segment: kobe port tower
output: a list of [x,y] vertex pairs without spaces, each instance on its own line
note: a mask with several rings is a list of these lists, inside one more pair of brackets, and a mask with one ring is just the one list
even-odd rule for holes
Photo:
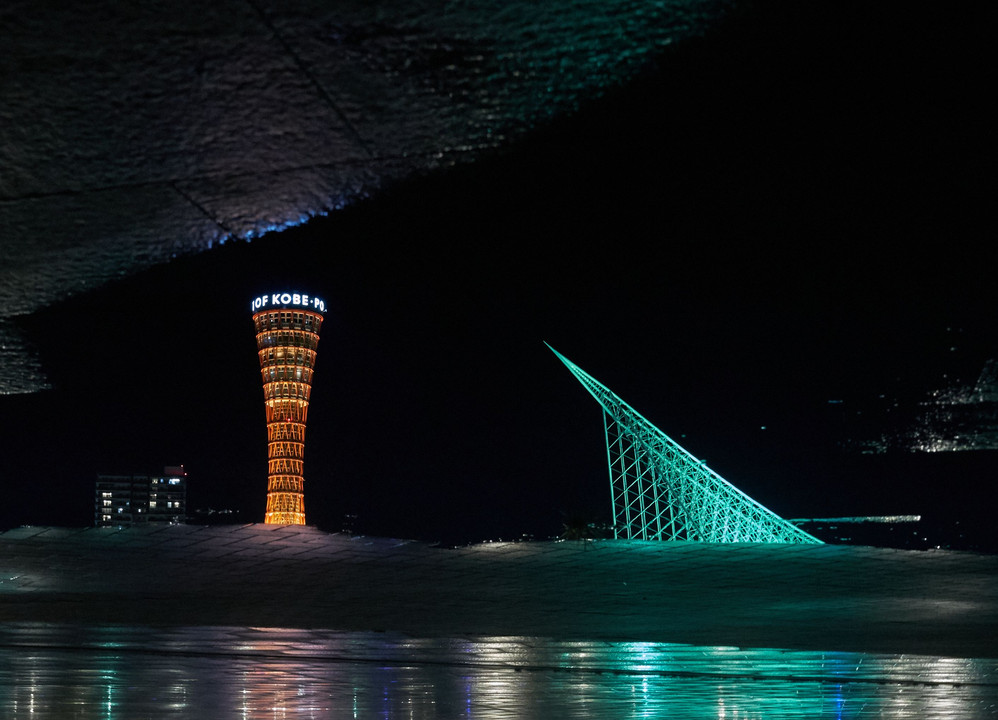
[[268,443],[268,482],[265,524],[305,525],[303,464],[305,434],[309,400],[325,303],[318,297],[298,292],[279,292],[256,297],[251,304],[265,399]]

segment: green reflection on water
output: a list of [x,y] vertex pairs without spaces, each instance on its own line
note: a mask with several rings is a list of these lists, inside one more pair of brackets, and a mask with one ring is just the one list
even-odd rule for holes
[[388,634],[235,628],[125,629],[115,637],[115,652],[101,647],[108,639],[97,630],[68,638],[54,632],[46,648],[35,635],[29,651],[15,642],[17,632],[0,632],[0,716],[14,720],[71,717],[88,719],[200,717],[224,718],[329,717],[430,719],[434,718],[519,719],[684,717],[692,720],[742,718],[858,718],[881,715],[922,719],[985,716],[998,708],[998,671],[994,660],[710,647],[640,642],[561,641],[532,637],[412,639]]

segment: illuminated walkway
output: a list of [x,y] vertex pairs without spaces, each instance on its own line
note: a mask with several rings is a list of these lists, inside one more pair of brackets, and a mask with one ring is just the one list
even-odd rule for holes
[[647,716],[720,717],[719,704],[740,717],[863,717],[887,712],[896,717],[987,717],[998,709],[998,557],[941,551],[919,552],[827,545],[720,545],[631,541],[495,543],[448,550],[411,542],[327,534],[305,527],[251,525],[209,528],[186,526],[121,530],[24,528],[0,534],[0,695],[21,700],[0,702],[5,717],[39,717],[24,712],[28,677],[53,718],[61,712],[54,688],[78,687],[84,708],[95,702],[89,678],[99,674],[124,715],[172,716],[135,688],[159,687],[157,668],[171,667],[176,688],[160,687],[158,697],[223,718],[241,696],[253,717],[281,707],[335,718],[352,700],[373,713],[372,698],[391,686],[388,717],[643,717]]

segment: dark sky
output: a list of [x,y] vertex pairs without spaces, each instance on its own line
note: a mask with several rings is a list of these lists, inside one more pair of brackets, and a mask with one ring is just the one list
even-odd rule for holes
[[600,409],[542,343],[548,341],[735,485],[784,517],[913,512],[978,513],[995,472],[995,452],[861,454],[855,439],[897,430],[906,422],[871,411],[890,399],[910,409],[934,390],[973,379],[996,349],[994,254],[989,211],[984,26],[972,11],[938,18],[928,9],[903,3],[748,3],[707,38],[673,47],[643,76],[491,158],[398,185],[378,197],[290,231],[184,258],[43,311],[25,321],[56,389],[41,394],[0,398],[6,496],[0,524],[88,525],[96,473],[158,472],[165,464],[186,464],[192,507],[234,508],[246,522],[262,521],[266,482],[266,430],[249,303],[260,293],[295,288],[324,297],[327,305],[309,419],[305,472],[308,521],[334,531],[351,512],[364,532],[410,537],[474,539],[557,533],[567,513],[610,519],[609,494]]

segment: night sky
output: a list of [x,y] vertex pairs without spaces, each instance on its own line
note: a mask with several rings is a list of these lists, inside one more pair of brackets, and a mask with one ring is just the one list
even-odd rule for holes
[[905,3],[747,3],[706,38],[675,46],[641,77],[488,158],[399,184],[376,197],[285,232],[186,257],[38,312],[24,323],[55,389],[32,395],[0,397],[0,430],[4,438],[2,528],[24,524],[89,525],[96,473],[153,473],[182,462],[188,470],[190,508],[234,509],[242,522],[262,522],[266,490],[266,427],[249,301],[264,292],[300,289],[327,301],[305,445],[306,510],[310,524],[339,531],[347,514],[361,533],[455,541],[556,535],[569,517],[610,520],[609,490],[600,408],[542,343],[549,342],[740,489],[784,517],[917,513],[984,525],[998,451],[860,453],[862,438],[902,431],[931,392],[973,382],[987,360],[998,356],[993,317],[998,293],[988,183],[984,25],[967,9],[961,18]]

